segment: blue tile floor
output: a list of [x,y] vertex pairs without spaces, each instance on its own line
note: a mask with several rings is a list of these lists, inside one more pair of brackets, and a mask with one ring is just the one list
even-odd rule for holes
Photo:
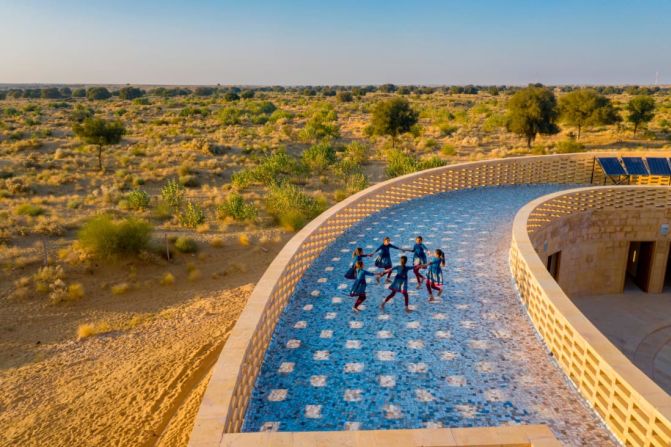
[[[518,208],[535,198],[569,186],[536,185],[486,188],[447,193],[407,202],[366,218],[329,246],[306,272],[279,321],[264,360],[244,422],[243,431],[275,430],[298,431],[491,426],[506,424],[546,423],[566,445],[614,445],[614,440],[546,352],[532,326],[515,291],[508,263],[511,225]],[[360,314],[352,311],[353,298],[348,297],[351,282],[342,277],[352,261],[351,252],[358,246],[371,253],[389,235],[396,246],[411,247],[416,235],[422,235],[429,249],[443,248],[447,258],[445,291],[438,303],[429,303],[426,289],[417,287],[413,274],[409,285],[412,313],[404,313],[403,300],[398,294],[383,311],[378,307],[388,290],[370,278],[367,299]],[[366,268],[376,272],[372,258],[365,258]],[[392,250],[395,265],[402,253]]]

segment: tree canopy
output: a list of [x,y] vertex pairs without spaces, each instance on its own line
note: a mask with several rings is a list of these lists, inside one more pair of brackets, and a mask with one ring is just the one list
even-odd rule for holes
[[80,123],[76,122],[73,126],[73,131],[84,143],[91,144],[98,146],[98,154],[99,170],[103,172],[102,159],[102,149],[104,146],[118,144],[126,131],[123,125],[120,121],[107,121],[103,119],[90,117],[85,119]]
[[102,100],[110,98],[112,96],[108,89],[104,87],[92,87],[87,89],[86,95],[89,100]]
[[655,104],[655,100],[651,96],[643,95],[632,97],[627,106],[627,110],[629,113],[627,120],[634,124],[634,135],[635,135],[640,125],[649,122],[654,118]]
[[374,135],[387,135],[392,137],[392,145],[395,145],[396,138],[400,135],[409,132],[418,121],[419,114],[411,106],[407,99],[400,97],[396,97],[391,99],[377,103],[373,110],[373,114],[371,126]]
[[556,97],[552,91],[546,87],[533,85],[518,91],[512,96],[508,104],[508,119],[507,126],[508,130],[526,138],[528,148],[530,148],[537,135],[542,134],[551,135],[559,132],[559,128],[556,123],[559,113]]
[[141,97],[145,95],[145,91],[136,87],[129,86],[119,89],[119,96],[121,99],[130,100],[135,99]]
[[621,120],[619,115],[609,99],[592,89],[583,88],[569,92],[560,98],[559,103],[561,115],[562,119],[568,124],[577,128],[577,139],[580,138],[582,128],[588,126],[613,124]]

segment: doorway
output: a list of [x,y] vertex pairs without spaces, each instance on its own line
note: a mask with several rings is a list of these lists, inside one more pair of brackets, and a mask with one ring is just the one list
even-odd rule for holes
[[655,242],[645,241],[631,241],[629,247],[629,251],[627,261],[626,275],[643,291],[648,292],[654,251]]
[[557,281],[558,281],[559,270],[560,266],[561,258],[561,251],[557,251],[549,256],[547,260],[547,268],[552,277]]

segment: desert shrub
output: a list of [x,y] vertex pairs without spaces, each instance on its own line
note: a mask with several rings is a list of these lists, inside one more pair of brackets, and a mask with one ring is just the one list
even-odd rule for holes
[[313,197],[307,194],[295,185],[287,184],[282,184],[270,186],[266,200],[266,206],[268,211],[275,219],[280,224],[289,230],[294,231],[301,228],[309,221],[322,212],[323,206]]
[[237,93],[233,92],[226,92],[223,97],[225,101],[231,102],[240,100],[240,96]]
[[77,330],[77,335],[78,339],[86,338],[90,336],[95,335],[106,333],[112,330],[110,324],[104,321],[93,323],[88,323],[80,325]]
[[218,217],[223,218],[230,217],[236,220],[242,221],[249,220],[254,220],[257,216],[257,208],[252,204],[246,203],[241,195],[236,193],[231,193],[221,205],[217,209]]
[[302,160],[308,168],[312,171],[322,172],[330,166],[336,161],[336,155],[334,147],[325,141],[312,146],[304,151],[302,155]]
[[205,215],[204,211],[201,206],[189,200],[184,207],[180,212],[178,216],[180,224],[185,227],[191,228],[195,228],[205,222]]
[[355,141],[345,146],[345,158],[357,164],[362,164],[368,161],[369,148],[366,144],[356,141]]
[[225,125],[238,125],[242,123],[243,114],[242,110],[232,107],[228,107],[220,110],[217,114],[218,119]]
[[283,150],[279,150],[269,156],[263,158],[261,162],[255,167],[241,170],[233,174],[232,179],[232,184],[235,188],[240,189],[247,187],[248,185],[258,183],[266,185],[272,184],[280,181],[287,176],[300,172],[300,168],[296,160],[289,155]]
[[104,215],[95,217],[84,224],[80,230],[78,236],[81,246],[91,253],[101,258],[113,258],[122,255],[136,255],[147,248],[153,227],[148,223],[141,220],[130,218],[114,222],[109,216]]
[[71,283],[67,288],[67,296],[68,300],[78,300],[84,297],[85,289],[81,283]]
[[445,161],[436,156],[418,160],[409,155],[397,150],[392,150],[387,153],[387,161],[388,163],[385,171],[388,177],[392,178],[421,170],[428,169],[445,165]]
[[121,295],[127,293],[130,289],[131,287],[129,283],[124,282],[112,286],[110,289],[112,294],[115,295]]
[[136,87],[128,86],[129,87],[124,87],[119,90],[119,98],[126,100],[132,100],[141,97],[145,95],[145,91],[141,89]]
[[86,90],[86,95],[87,99],[92,100],[102,100],[107,99],[111,97],[111,94],[106,87],[91,87]]
[[446,156],[455,156],[457,155],[457,151],[454,145],[449,144],[445,144],[441,149],[441,153]]
[[131,192],[127,194],[125,198],[129,208],[135,210],[140,210],[148,208],[150,203],[150,196],[145,191],[138,189]]
[[253,90],[251,90],[247,89],[249,90],[244,90],[240,93],[240,97],[244,99],[252,99],[255,95],[255,91]]
[[336,94],[336,99],[340,102],[352,102],[353,100],[353,94],[349,91],[338,91]]
[[182,206],[184,199],[185,191],[183,186],[177,181],[171,178],[162,189],[161,192],[161,201],[167,205],[174,210],[178,209]]
[[14,214],[34,217],[39,216],[45,214],[44,208],[28,203],[22,204],[14,208]]
[[169,272],[168,272],[163,275],[163,276],[160,281],[161,286],[162,285],[170,285],[174,284],[175,280],[175,278],[173,274]]
[[174,245],[176,249],[180,252],[185,253],[194,253],[198,251],[198,246],[195,240],[191,238],[183,236],[180,236],[175,240]]
[[179,184],[185,187],[193,188],[197,187],[201,184],[200,183],[197,176],[192,174],[188,174],[184,175],[179,176]]
[[564,140],[556,143],[555,148],[555,152],[562,154],[580,152],[584,150],[584,144],[580,143],[573,139],[567,139],[569,140]]
[[45,266],[39,269],[32,277],[35,289],[38,293],[47,293],[51,291],[53,284],[60,283],[65,279],[65,273],[61,265],[56,265],[54,266]]
[[305,141],[312,141],[314,142],[326,139],[334,139],[339,137],[338,117],[334,108],[329,104],[325,104],[315,108],[306,123],[300,134],[301,138]]
[[416,164],[413,158],[399,150],[392,150],[387,153],[387,165],[385,169],[386,175],[391,178],[407,174],[416,171]]

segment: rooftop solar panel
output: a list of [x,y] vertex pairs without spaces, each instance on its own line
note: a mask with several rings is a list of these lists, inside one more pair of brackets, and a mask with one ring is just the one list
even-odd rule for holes
[[613,157],[605,157],[603,158],[597,158],[597,159],[604,171],[606,175],[611,176],[628,175],[624,169],[617,158]]
[[669,166],[667,158],[648,157],[647,161],[651,176],[652,175],[667,176],[671,176],[671,169]]
[[644,163],[642,158],[638,157],[622,157],[622,160],[629,175],[650,175]]

